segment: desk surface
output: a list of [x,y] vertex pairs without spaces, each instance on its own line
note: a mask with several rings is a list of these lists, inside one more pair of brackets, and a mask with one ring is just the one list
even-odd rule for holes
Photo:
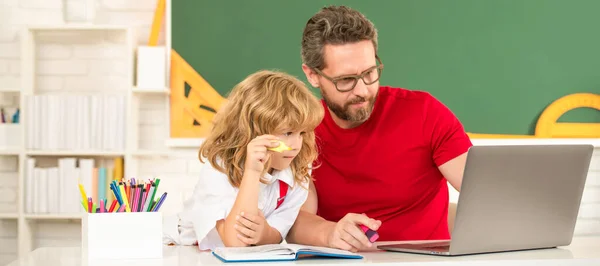
[[[484,265],[488,266],[523,265],[596,265],[600,265],[600,237],[581,237],[573,239],[572,245],[551,249],[497,253],[453,257],[387,252],[375,250],[361,253],[365,259],[357,260],[319,259],[305,259],[293,262],[287,262],[251,263],[258,265],[289,265],[294,264],[321,265],[375,265],[379,266],[396,265],[410,266],[417,265]],[[13,262],[8,266],[52,266],[56,265],[67,266],[93,265],[112,266],[134,266],[138,265],[151,266],[191,266],[226,265],[214,257],[211,253],[198,251],[196,247],[184,246],[164,246],[163,259],[127,260],[97,260],[90,262],[82,260],[80,247],[47,247],[34,250],[27,256]],[[398,242],[383,242],[378,244],[400,243]],[[241,265],[233,263],[228,265]]]

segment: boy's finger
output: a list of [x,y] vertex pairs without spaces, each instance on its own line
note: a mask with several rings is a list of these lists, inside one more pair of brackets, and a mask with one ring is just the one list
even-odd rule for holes
[[242,212],[240,214],[241,218],[245,218],[245,219],[250,221],[255,222],[258,220],[257,217],[258,216],[250,213]]
[[257,138],[263,139],[274,140],[278,140],[279,138],[273,135],[268,134],[262,135]]
[[251,238],[255,237],[256,234],[257,233],[243,226],[236,224],[235,223],[234,227],[240,234],[249,238]]
[[258,227],[259,226],[255,223],[251,221],[247,220],[243,218],[242,218],[238,220],[238,224],[241,226],[245,227],[251,230],[256,231]]
[[252,239],[247,237],[240,234],[237,234],[237,238],[241,241],[246,244],[251,245],[256,243],[256,241]]
[[258,227],[257,219],[256,218],[252,219],[247,218],[242,212],[242,215],[237,219],[238,223],[239,223],[252,230],[256,230]]

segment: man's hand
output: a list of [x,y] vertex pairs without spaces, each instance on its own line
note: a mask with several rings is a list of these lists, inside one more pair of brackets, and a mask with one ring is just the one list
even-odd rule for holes
[[348,250],[354,252],[365,249],[372,246],[365,234],[359,227],[361,224],[366,226],[375,231],[381,226],[381,222],[370,218],[363,214],[356,214],[350,213],[345,216],[339,221],[335,225],[330,232],[328,238],[328,245],[333,248]]
[[259,210],[259,215],[254,215],[247,213],[242,212],[236,219],[237,221],[234,227],[238,231],[237,237],[239,240],[248,245],[255,245],[268,244],[280,242],[281,238],[277,241],[277,237],[269,237],[274,234],[269,234],[269,229],[274,230],[267,223],[263,213]]

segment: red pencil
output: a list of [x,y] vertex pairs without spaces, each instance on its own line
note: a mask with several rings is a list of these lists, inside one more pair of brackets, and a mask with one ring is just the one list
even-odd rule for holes
[[110,207],[108,212],[113,212],[113,211],[116,206],[117,200],[113,200],[113,201]]
[[145,193],[144,197],[146,200],[150,191],[151,185],[152,184],[148,183],[146,189],[146,195]]

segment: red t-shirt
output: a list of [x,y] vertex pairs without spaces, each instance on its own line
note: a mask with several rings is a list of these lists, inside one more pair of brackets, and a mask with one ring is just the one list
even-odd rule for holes
[[329,111],[325,111],[325,117],[316,130],[320,167],[313,171],[318,198],[318,214],[327,220],[338,221],[348,213],[364,213],[370,217],[383,221],[378,231],[381,241],[408,240],[450,239],[447,222],[449,196],[447,181],[437,167],[465,152],[472,144],[461,123],[447,107],[428,93],[381,86],[371,117],[357,128],[343,129],[335,124]]

